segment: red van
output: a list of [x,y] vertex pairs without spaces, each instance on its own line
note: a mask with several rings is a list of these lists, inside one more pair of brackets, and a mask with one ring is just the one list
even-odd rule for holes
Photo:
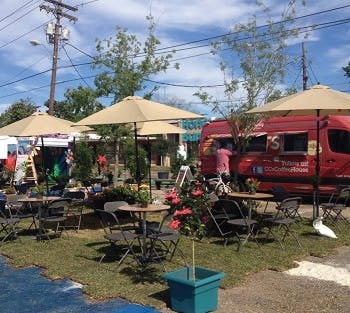
[[[316,139],[316,116],[299,116],[297,117],[277,117],[260,121],[256,126],[248,145],[238,161],[234,155],[230,161],[231,175],[235,170],[235,162],[238,162],[238,171],[240,189],[245,189],[244,181],[249,177],[256,177],[261,182],[259,191],[269,191],[276,185],[281,186],[290,193],[297,194],[312,193],[312,184],[315,173]],[[325,116],[320,118],[320,194],[330,194],[339,185],[350,185],[350,116]],[[208,177],[216,173],[216,160],[215,151],[222,141],[226,141],[232,151],[236,150],[227,121],[223,120],[215,120],[204,125],[201,134],[199,149],[200,173]]]

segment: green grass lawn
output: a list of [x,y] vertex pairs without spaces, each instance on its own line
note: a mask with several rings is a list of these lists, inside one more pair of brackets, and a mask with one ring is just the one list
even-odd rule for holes
[[[138,269],[132,262],[127,261],[116,271],[113,259],[106,257],[101,265],[97,264],[102,254],[108,250],[109,245],[104,239],[98,222],[91,211],[86,210],[83,219],[83,227],[79,232],[69,231],[69,238],[64,232],[61,237],[48,241],[36,241],[33,232],[29,232],[24,229],[29,221],[21,221],[18,239],[0,244],[0,254],[8,257],[11,265],[18,267],[34,265],[42,267],[46,276],[53,279],[69,278],[84,285],[84,292],[93,300],[121,297],[136,303],[145,304],[160,308],[164,307],[168,296],[166,283],[162,278],[163,272],[161,264],[153,264],[143,271]],[[310,255],[321,257],[333,252],[336,247],[350,244],[350,227],[344,227],[337,240],[317,236],[314,231],[309,220],[304,219],[302,225],[293,225],[293,229],[299,236],[304,248],[300,249],[294,239],[288,237],[285,243],[285,249],[281,250],[277,242],[263,240],[260,248],[253,241],[244,246],[241,252],[237,253],[237,243],[233,241],[224,248],[222,239],[218,237],[209,237],[195,243],[196,265],[224,272],[226,275],[222,281],[222,288],[229,288],[244,281],[248,274],[267,269],[281,271],[296,265],[292,262]],[[190,239],[183,237],[180,246],[191,264],[192,246]],[[168,271],[180,268],[184,265],[182,259],[176,254],[173,261],[165,263]]]

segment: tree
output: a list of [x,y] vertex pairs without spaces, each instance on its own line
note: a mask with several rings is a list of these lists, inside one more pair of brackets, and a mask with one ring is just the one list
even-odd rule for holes
[[350,61],[347,66],[342,68],[343,69],[345,73],[344,76],[349,77],[350,79]]
[[274,90],[271,94],[267,99],[266,101],[267,103],[270,102],[274,101],[287,96],[297,93],[297,90],[294,88],[287,88],[284,92],[278,89]]
[[[260,116],[247,114],[244,112],[264,103],[274,94],[277,84],[282,83],[287,66],[291,61],[286,53],[287,41],[290,37],[297,36],[298,32],[292,29],[297,1],[291,0],[277,22],[272,21],[268,16],[266,26],[258,26],[257,16],[253,15],[247,23],[238,24],[219,41],[212,43],[212,52],[220,57],[220,68],[223,74],[224,88],[224,95],[227,99],[226,103],[221,103],[212,96],[201,90],[195,94],[205,103],[213,103],[215,111],[228,121],[232,136],[237,148],[237,158],[239,158],[242,151],[248,143],[254,128]],[[234,99],[235,92],[242,88],[246,95],[245,99]],[[238,162],[235,162],[236,167],[234,173],[234,184],[238,185]],[[234,72],[233,62],[237,62],[238,58],[240,65],[240,71]],[[263,8],[264,13],[268,15],[269,9],[263,3],[257,2],[259,6]]]
[[18,101],[12,104],[5,112],[0,115],[0,127],[3,127],[27,117],[36,112],[37,108],[37,106],[31,102],[31,99],[27,98],[25,99],[21,99]]
[[103,105],[95,99],[97,99],[96,92],[90,88],[86,88],[79,86],[75,89],[68,88],[65,93],[65,100],[55,103],[55,116],[68,120],[75,122],[80,120],[102,109],[103,109]]
[[[148,91],[146,82],[151,76],[167,69],[172,55],[170,54],[156,56],[156,48],[160,45],[160,41],[155,37],[155,24],[152,16],[146,16],[149,23],[148,31],[148,35],[143,45],[136,36],[128,33],[127,29],[117,27],[115,36],[104,40],[98,40],[96,49],[98,53],[94,60],[93,67],[105,70],[95,78],[95,82],[98,96],[112,96],[115,102],[121,101],[125,97],[133,95],[137,92],[141,92],[145,93],[144,98],[149,99],[157,89],[157,86]],[[118,176],[119,150],[119,138],[127,131],[131,129],[116,125],[109,129],[109,139],[114,143],[115,151],[115,166],[114,173],[115,183]],[[104,128],[104,134],[108,133],[107,128]]]
[[83,141],[82,142],[78,142],[75,147],[75,161],[72,173],[74,178],[75,177],[82,182],[89,180],[91,176],[93,165],[93,152],[91,148],[89,147],[87,142]]

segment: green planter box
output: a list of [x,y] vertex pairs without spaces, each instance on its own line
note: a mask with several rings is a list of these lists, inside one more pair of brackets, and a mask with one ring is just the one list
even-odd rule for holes
[[204,313],[217,310],[218,294],[218,289],[220,285],[220,280],[224,277],[224,273],[211,270],[199,267],[195,267],[196,279],[194,282],[192,279],[192,267],[185,267],[185,268],[162,275],[167,280],[170,291],[170,299],[171,309],[177,312],[190,313]]

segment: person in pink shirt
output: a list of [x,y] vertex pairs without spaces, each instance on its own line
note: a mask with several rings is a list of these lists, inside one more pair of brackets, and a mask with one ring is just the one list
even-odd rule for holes
[[227,144],[226,142],[222,142],[219,149],[217,149],[216,154],[216,170],[218,174],[220,173],[225,183],[230,180],[230,168],[229,163],[230,157],[234,154],[227,148]]

